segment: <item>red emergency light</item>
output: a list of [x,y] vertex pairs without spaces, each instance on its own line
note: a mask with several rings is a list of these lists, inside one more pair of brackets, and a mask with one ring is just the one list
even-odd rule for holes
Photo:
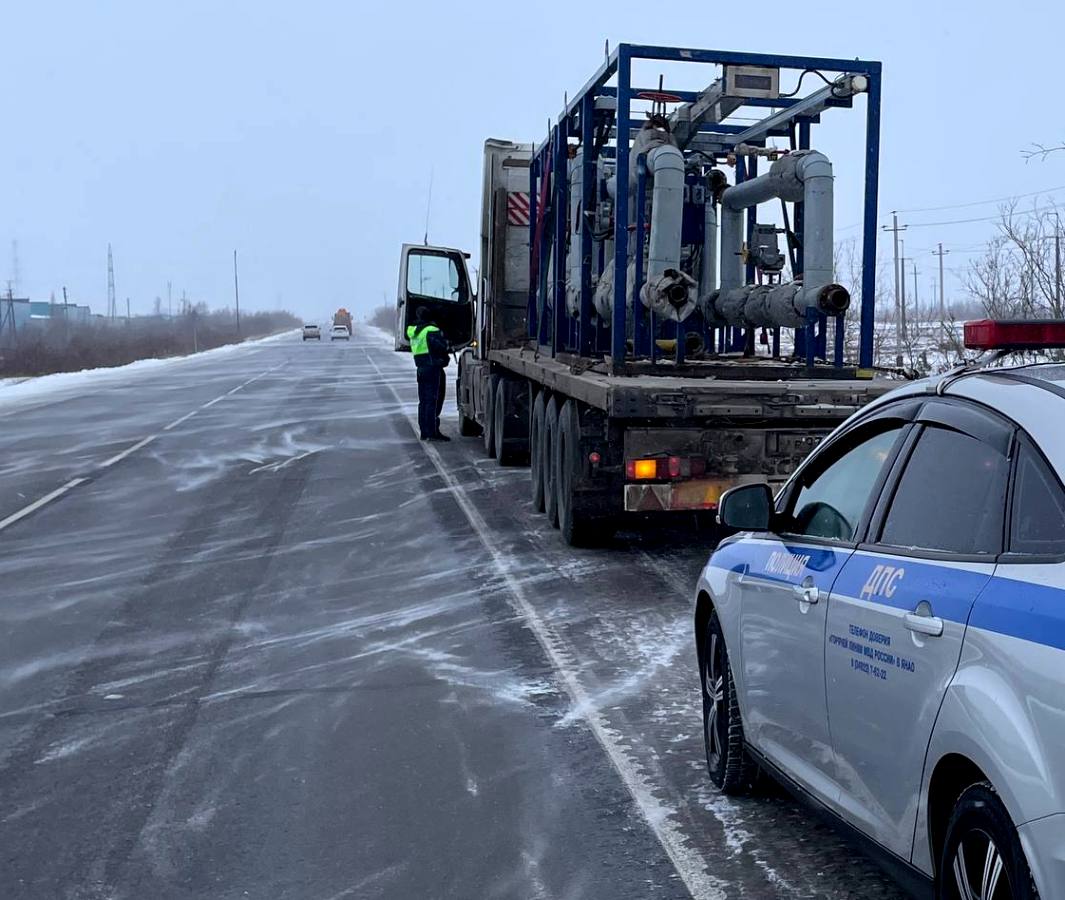
[[1065,348],[1065,320],[1002,320],[984,319],[964,323],[964,344],[967,348],[979,350],[1016,349],[1020,350],[1027,349],[1032,350],[1056,348]]

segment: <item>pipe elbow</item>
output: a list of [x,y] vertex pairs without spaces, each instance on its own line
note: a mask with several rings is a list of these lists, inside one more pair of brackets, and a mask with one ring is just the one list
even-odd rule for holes
[[670,144],[664,144],[657,147],[646,156],[646,164],[649,172],[656,176],[668,171],[677,172],[683,177],[684,169],[684,158],[682,153],[677,147]]
[[797,163],[797,174],[800,180],[804,182],[810,179],[821,177],[833,178],[832,162],[820,151],[812,150],[804,153]]

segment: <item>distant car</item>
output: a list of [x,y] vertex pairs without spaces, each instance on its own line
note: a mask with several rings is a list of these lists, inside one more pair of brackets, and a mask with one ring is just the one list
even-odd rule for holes
[[315,324],[307,324],[303,326],[302,337],[304,341],[312,339],[321,341],[321,331],[319,326]]
[[344,340],[346,341],[350,339],[350,334],[346,326],[342,325],[335,325],[331,327],[330,337],[331,341],[340,340]]
[[[699,580],[695,611],[707,761],[712,780],[726,792],[745,789],[761,767],[886,852],[886,859],[927,885],[934,879],[943,900],[1026,900],[1065,897],[1065,443],[1065,366],[1023,363],[992,368],[974,365],[901,388],[859,411],[819,446],[774,499],[767,484],[743,485],[721,496],[719,519],[739,532],[719,545]],[[966,346],[984,351],[1065,346],[1065,322],[984,322],[966,324]]]

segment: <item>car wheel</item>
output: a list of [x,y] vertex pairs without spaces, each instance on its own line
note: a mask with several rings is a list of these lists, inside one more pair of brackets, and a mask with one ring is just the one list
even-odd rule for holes
[[712,611],[706,630],[701,657],[701,674],[704,728],[704,744],[709,774],[715,785],[728,795],[748,792],[754,785],[759,770],[745,749],[743,726],[725,640],[716,611]]
[[546,404],[541,452],[541,464],[543,475],[544,506],[549,523],[558,528],[557,475],[554,465],[559,416],[559,402],[557,396],[552,396]]
[[544,426],[545,421],[546,405],[543,391],[538,391],[532,405],[530,417],[530,459],[532,504],[535,512],[544,512],[545,508],[543,450]]
[[1015,827],[1005,807],[989,783],[984,782],[968,788],[957,801],[949,823],[940,862],[936,896],[942,900],[1037,900],[1038,894]]

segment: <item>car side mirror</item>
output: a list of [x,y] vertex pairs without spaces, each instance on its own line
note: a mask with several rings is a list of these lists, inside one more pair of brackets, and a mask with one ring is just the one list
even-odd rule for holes
[[740,485],[727,491],[720,498],[718,509],[718,521],[720,525],[743,531],[769,531],[773,515],[773,497],[768,485],[764,483]]

